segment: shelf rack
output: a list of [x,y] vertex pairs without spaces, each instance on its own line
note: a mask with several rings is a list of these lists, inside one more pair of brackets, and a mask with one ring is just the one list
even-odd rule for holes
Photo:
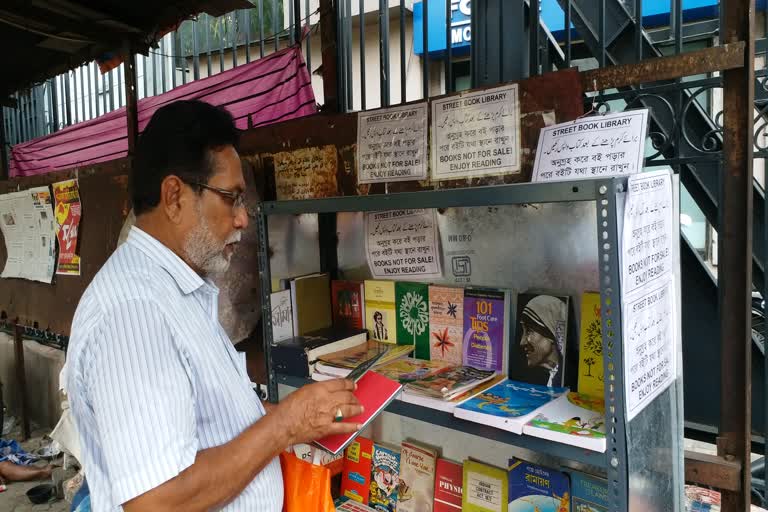
[[265,354],[267,363],[269,396],[271,401],[278,401],[278,382],[297,388],[307,383],[307,379],[296,379],[277,375],[271,362],[272,339],[270,293],[271,283],[268,218],[275,215],[318,214],[319,243],[318,252],[322,271],[335,275],[337,269],[336,240],[336,213],[382,211],[394,209],[472,207],[587,201],[595,202],[597,214],[596,221],[602,316],[607,436],[607,449],[603,455],[571,446],[527,436],[520,436],[490,427],[458,419],[449,414],[396,400],[387,408],[389,412],[469,434],[550,455],[604,468],[608,474],[610,510],[620,512],[629,511],[629,468],[623,380],[623,367],[619,249],[620,233],[618,229],[627,178],[607,179],[552,183],[534,183],[437,190],[364,196],[351,196],[306,200],[263,202],[258,211],[259,259],[261,278]]

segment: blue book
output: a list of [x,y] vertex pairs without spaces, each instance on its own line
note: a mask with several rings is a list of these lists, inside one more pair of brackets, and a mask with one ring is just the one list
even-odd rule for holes
[[570,512],[570,487],[568,477],[565,473],[513,458],[509,460],[508,477],[509,492],[508,497],[508,512]]
[[519,382],[507,379],[457,405],[454,411],[454,415],[459,418],[491,426],[518,434],[522,434],[524,425],[534,417],[538,409],[549,403],[568,391],[568,388],[551,387]]
[[570,473],[571,477],[573,512],[608,512],[608,485],[606,480],[576,471]]

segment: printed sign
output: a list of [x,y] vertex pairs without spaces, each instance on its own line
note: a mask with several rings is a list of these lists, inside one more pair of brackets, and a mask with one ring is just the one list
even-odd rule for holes
[[511,173],[516,174],[521,171],[520,156],[520,116],[517,84],[505,86],[432,101],[432,177],[436,180],[448,180]]
[[366,252],[371,273],[376,278],[397,280],[410,277],[427,278],[441,278],[440,258],[437,245],[438,237],[436,214],[432,209],[413,209],[366,213]]
[[61,275],[81,275],[81,263],[80,256],[76,253],[78,244],[78,231],[82,210],[79,191],[78,179],[72,179],[52,184],[55,203],[55,216],[57,224],[56,234],[59,244],[59,253],[56,274]]
[[540,133],[532,181],[557,181],[601,178],[610,176],[627,175],[641,172],[643,167],[645,142],[648,120],[648,108],[601,116],[594,116],[543,128]]
[[630,421],[675,380],[677,374],[676,351],[678,333],[676,325],[679,317],[679,307],[676,295],[676,253],[673,248],[675,219],[671,176],[669,171],[658,171],[631,176],[628,183],[622,231],[621,264],[622,311],[625,389],[627,416]]
[[423,180],[427,178],[427,155],[428,107],[426,102],[421,104],[358,113],[358,183],[365,184],[371,183],[416,180]]
[[0,196],[0,229],[6,242],[7,260],[2,274],[2,278],[20,278],[47,283],[51,282],[55,266],[55,230],[51,195],[48,187],[44,186]]
[[336,147],[332,145],[299,149],[291,151],[277,153],[273,156],[274,162],[276,189],[277,200],[293,200],[332,197],[338,195],[337,174],[337,167],[338,159]]

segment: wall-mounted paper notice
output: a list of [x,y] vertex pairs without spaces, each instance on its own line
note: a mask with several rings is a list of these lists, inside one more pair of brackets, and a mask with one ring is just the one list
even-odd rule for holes
[[20,278],[47,283],[51,282],[55,267],[55,243],[56,237],[51,194],[47,185],[0,196],[0,226],[5,240],[8,255],[2,277],[7,278]]
[[517,174],[521,171],[520,158],[520,115],[517,83],[505,86],[432,101],[432,177],[436,180],[448,180],[500,174]]
[[594,116],[543,128],[540,133],[532,181],[563,181],[600,178],[638,173],[642,171],[648,118],[648,109],[641,109],[613,114]]
[[431,209],[413,209],[366,213],[366,252],[369,266],[374,278],[390,279],[423,278],[441,278],[441,269],[438,248],[438,231],[435,211]]
[[364,184],[369,183],[422,180],[427,178],[427,156],[428,106],[426,102],[418,104],[359,113],[357,145],[358,151],[358,183]]
[[332,145],[299,149],[274,154],[274,163],[277,200],[293,200],[332,197],[338,195],[337,174],[337,167],[338,159],[336,147]]

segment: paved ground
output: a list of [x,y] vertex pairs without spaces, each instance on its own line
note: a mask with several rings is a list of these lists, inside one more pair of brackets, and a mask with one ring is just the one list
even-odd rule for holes
[[[62,500],[49,504],[33,505],[26,496],[26,492],[33,487],[45,482],[30,482],[26,483],[8,483],[6,492],[0,494],[0,511],[5,512],[69,512],[69,505],[66,501]],[[41,445],[43,436],[50,432],[45,430],[34,429],[32,438],[28,441],[21,444],[25,450],[30,451],[37,450]],[[18,428],[10,434],[5,436],[6,439],[14,439],[21,440],[21,435]],[[73,477],[76,473],[74,469],[70,469],[65,472],[65,479]],[[53,463],[61,465],[62,459],[59,459]]]

